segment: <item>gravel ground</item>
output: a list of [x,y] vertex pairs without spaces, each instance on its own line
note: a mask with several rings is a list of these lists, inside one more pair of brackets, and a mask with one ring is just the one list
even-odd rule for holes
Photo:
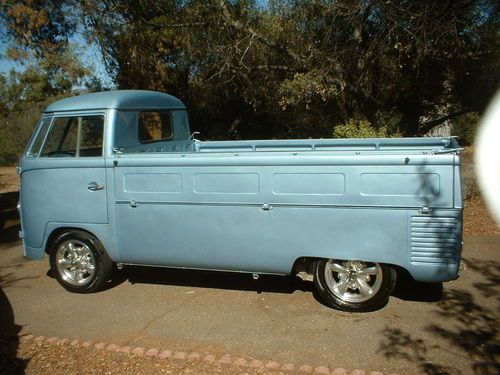
[[[258,374],[263,375],[267,374],[272,375],[285,374],[279,370],[274,371],[262,368],[258,369],[246,367],[239,368],[234,366],[218,363],[209,363],[199,359],[185,359],[181,360],[153,358],[82,347],[75,348],[69,344],[42,344],[31,341],[26,343],[20,342],[16,354],[17,339],[0,339],[0,373],[4,375],[17,374],[49,374],[53,375],[88,374],[172,374],[246,374],[251,375]],[[286,374],[292,374],[288,370]]]

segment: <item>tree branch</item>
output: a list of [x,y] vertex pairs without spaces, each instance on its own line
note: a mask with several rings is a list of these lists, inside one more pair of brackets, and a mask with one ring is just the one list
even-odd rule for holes
[[225,22],[236,30],[244,32],[251,35],[254,39],[269,47],[285,53],[296,63],[301,67],[305,67],[307,65],[305,59],[297,54],[293,51],[285,46],[277,43],[256,32],[252,27],[244,25],[239,21],[232,18],[231,14],[227,6],[226,1],[221,1],[220,5],[222,10],[222,14]]
[[418,133],[420,134],[418,135],[424,135],[426,134],[434,128],[440,125],[446,121],[457,117],[467,113],[471,112],[470,108],[465,110],[463,110],[452,113],[437,119],[426,122],[422,124],[420,124]]

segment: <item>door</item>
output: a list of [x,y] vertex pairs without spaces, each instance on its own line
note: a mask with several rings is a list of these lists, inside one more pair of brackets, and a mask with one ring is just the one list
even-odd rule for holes
[[50,121],[44,119],[37,134],[22,163],[22,171],[21,198],[23,214],[23,226],[26,244],[32,247],[42,247],[46,227],[49,222],[62,223],[77,227],[81,223],[108,223],[106,199],[105,173],[103,151],[104,114],[86,114],[84,115],[68,115],[56,116]]

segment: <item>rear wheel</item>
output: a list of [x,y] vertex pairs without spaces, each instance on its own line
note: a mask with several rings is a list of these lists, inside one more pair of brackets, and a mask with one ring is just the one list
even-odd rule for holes
[[78,230],[70,230],[59,235],[53,242],[50,249],[50,259],[51,269],[53,274],[61,285],[68,291],[76,293],[89,293],[99,290],[109,280],[112,268],[112,262],[105,252],[103,246],[96,237],[86,232]]
[[355,312],[372,311],[383,307],[387,302],[395,284],[395,272],[388,266],[384,264],[369,262],[364,262],[357,260],[349,260],[321,259],[314,262],[314,280],[317,291],[321,300],[328,306],[339,310]]

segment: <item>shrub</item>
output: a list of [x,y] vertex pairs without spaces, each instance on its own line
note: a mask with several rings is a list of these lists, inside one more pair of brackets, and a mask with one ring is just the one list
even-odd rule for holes
[[365,120],[358,120],[352,119],[347,122],[334,128],[333,135],[336,138],[374,138],[397,137],[402,136],[397,132],[390,134],[387,127],[383,126],[379,128],[375,128],[369,121]]

